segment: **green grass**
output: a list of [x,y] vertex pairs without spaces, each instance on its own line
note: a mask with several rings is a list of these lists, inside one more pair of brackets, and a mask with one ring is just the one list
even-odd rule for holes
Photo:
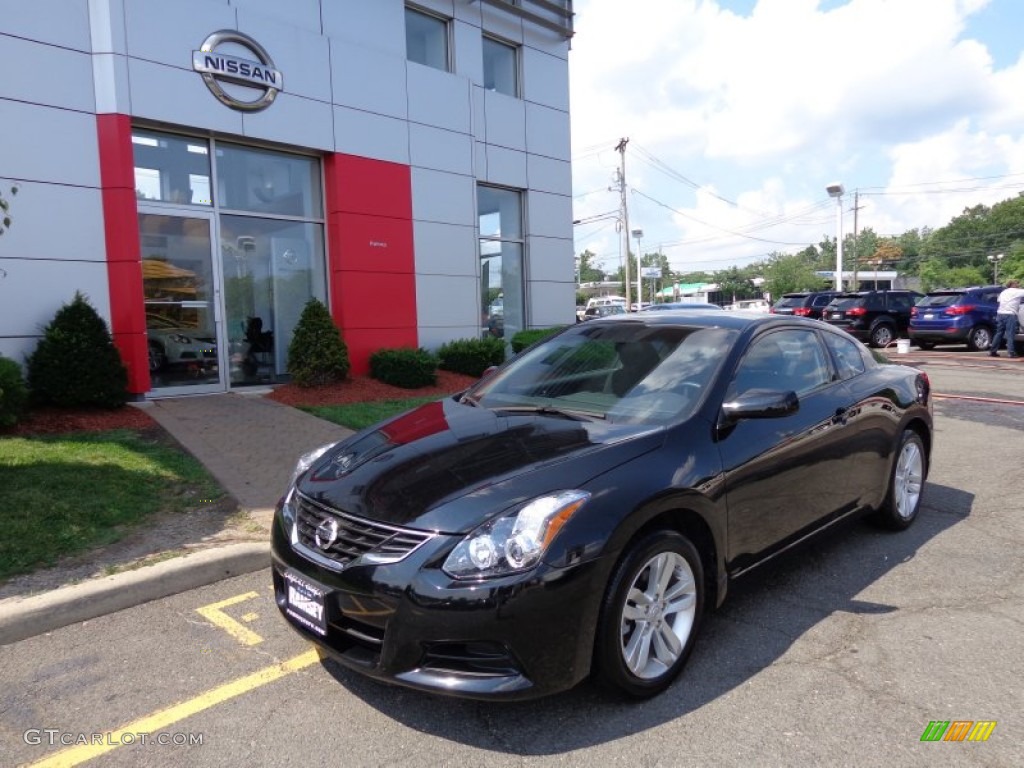
[[53,563],[59,558],[115,541],[153,514],[182,512],[201,503],[223,498],[223,491],[196,460],[178,449],[130,430],[38,437],[9,437],[0,439],[0,514],[4,531],[0,539],[0,580]]
[[318,417],[354,430],[360,430],[377,422],[421,405],[437,401],[439,396],[378,401],[328,406],[306,406],[301,409]]

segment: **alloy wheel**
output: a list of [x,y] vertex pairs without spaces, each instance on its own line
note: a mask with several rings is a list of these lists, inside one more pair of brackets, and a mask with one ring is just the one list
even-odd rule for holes
[[900,452],[894,476],[893,498],[896,513],[904,520],[910,519],[914,515],[918,505],[922,489],[924,472],[924,461],[920,446],[916,441],[908,441],[903,446]]

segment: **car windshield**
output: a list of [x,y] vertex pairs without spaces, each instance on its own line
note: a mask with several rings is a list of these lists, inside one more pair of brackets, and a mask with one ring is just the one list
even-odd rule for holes
[[917,302],[916,306],[921,307],[948,307],[954,305],[961,298],[961,294],[938,294],[934,295],[929,295],[924,297]]
[[602,418],[614,423],[660,424],[688,417],[694,412],[723,357],[721,350],[729,348],[737,332],[728,329],[678,326],[648,326],[637,322],[578,326],[549,339],[522,355],[496,374],[483,380],[464,395],[464,400],[491,410],[518,412],[526,410],[571,418]]
[[839,309],[847,309],[858,305],[864,301],[866,297],[860,296],[843,296],[834,298],[828,306]]
[[792,296],[783,296],[776,302],[775,306],[776,308],[797,307],[802,306],[806,299],[806,295],[794,295]]

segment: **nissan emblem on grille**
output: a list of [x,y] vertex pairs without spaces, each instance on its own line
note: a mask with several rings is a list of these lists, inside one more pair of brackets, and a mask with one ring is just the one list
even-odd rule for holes
[[338,521],[332,518],[325,518],[317,527],[314,536],[316,544],[321,550],[326,551],[334,544],[338,537]]

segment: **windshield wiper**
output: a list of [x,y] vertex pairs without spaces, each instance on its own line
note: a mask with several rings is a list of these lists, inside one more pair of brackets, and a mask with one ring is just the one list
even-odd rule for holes
[[496,412],[509,413],[535,413],[543,415],[551,415],[560,416],[579,421],[587,421],[606,420],[605,414],[577,410],[560,408],[545,405],[543,406],[500,406],[490,409]]
[[480,403],[478,398],[467,393],[463,393],[457,400],[458,403],[475,407],[479,407]]

